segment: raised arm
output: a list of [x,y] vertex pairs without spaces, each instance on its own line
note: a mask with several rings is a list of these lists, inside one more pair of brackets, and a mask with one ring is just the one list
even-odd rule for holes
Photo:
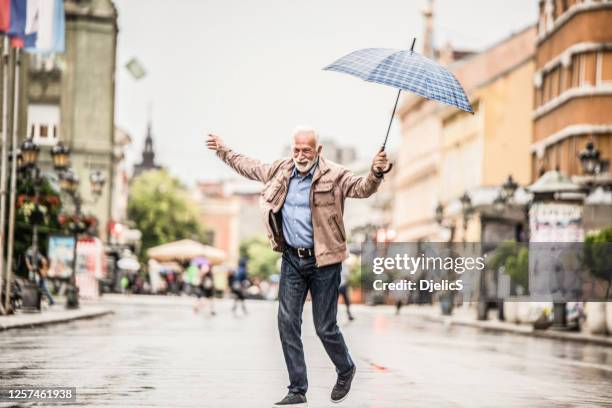
[[221,138],[215,135],[209,134],[206,142],[209,149],[215,151],[218,157],[239,174],[249,179],[259,181],[264,183],[268,181],[271,175],[272,166],[262,162],[237,153],[228,148],[224,143]]

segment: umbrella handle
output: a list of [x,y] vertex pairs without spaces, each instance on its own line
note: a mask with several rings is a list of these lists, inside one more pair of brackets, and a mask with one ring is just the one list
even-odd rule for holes
[[[381,170],[381,173],[385,174],[389,173],[392,169],[393,165],[393,163],[388,163],[388,165],[385,169]],[[380,148],[379,152],[383,152],[385,149],[385,145],[384,145]]]
[[393,164],[394,163],[389,163],[387,168],[383,170],[382,171],[383,174],[387,174],[388,173],[392,170]]

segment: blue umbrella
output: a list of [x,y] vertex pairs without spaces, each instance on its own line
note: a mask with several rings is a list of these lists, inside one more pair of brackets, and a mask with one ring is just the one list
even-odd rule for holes
[[[416,39],[414,39],[410,50],[400,50],[381,48],[371,48],[355,51],[339,59],[323,69],[346,73],[356,76],[366,81],[378,83],[398,88],[397,96],[385,138],[381,150],[385,148],[398,101],[402,90],[407,90],[420,96],[447,104],[468,112],[473,113],[470,103],[460,83],[449,70],[437,63],[413,51]],[[391,164],[385,171],[385,173],[391,170]]]

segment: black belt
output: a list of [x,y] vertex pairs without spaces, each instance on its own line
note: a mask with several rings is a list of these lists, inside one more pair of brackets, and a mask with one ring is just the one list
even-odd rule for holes
[[286,248],[288,251],[296,255],[300,258],[313,257],[315,256],[313,248],[295,248],[287,245]]

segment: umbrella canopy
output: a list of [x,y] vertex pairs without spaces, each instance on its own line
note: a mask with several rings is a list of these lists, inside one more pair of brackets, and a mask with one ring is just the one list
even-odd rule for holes
[[135,272],[139,270],[140,268],[140,264],[137,259],[129,257],[123,257],[118,261],[117,266],[121,269]]
[[191,261],[191,264],[196,266],[198,267],[202,267],[200,266],[205,265],[210,264],[209,260],[206,257],[200,256],[195,258],[194,257]]
[[[336,71],[350,74],[358,77],[366,81],[388,85],[398,89],[396,100],[389,122],[385,138],[380,151],[384,151],[402,89],[407,90],[423,97],[451,105],[468,112],[473,113],[471,106],[463,88],[451,72],[442,66],[415,52],[414,53],[415,38],[409,51],[383,48],[371,48],[359,50],[351,53],[324,68],[326,70]],[[387,168],[381,171],[386,174],[393,168],[390,162]]]
[[202,244],[196,241],[185,239],[154,247],[147,250],[147,254],[149,257],[158,261],[170,261],[174,260],[183,261],[189,261],[197,257],[204,257],[208,259],[211,264],[220,264],[226,259],[226,255],[223,250],[210,246]]
[[411,50],[401,50],[382,48],[369,48],[353,52],[339,59],[323,69],[347,73],[358,77],[366,81],[378,83],[409,91],[425,98],[435,100],[455,107],[473,114],[471,105],[460,83],[449,70],[437,63]]

